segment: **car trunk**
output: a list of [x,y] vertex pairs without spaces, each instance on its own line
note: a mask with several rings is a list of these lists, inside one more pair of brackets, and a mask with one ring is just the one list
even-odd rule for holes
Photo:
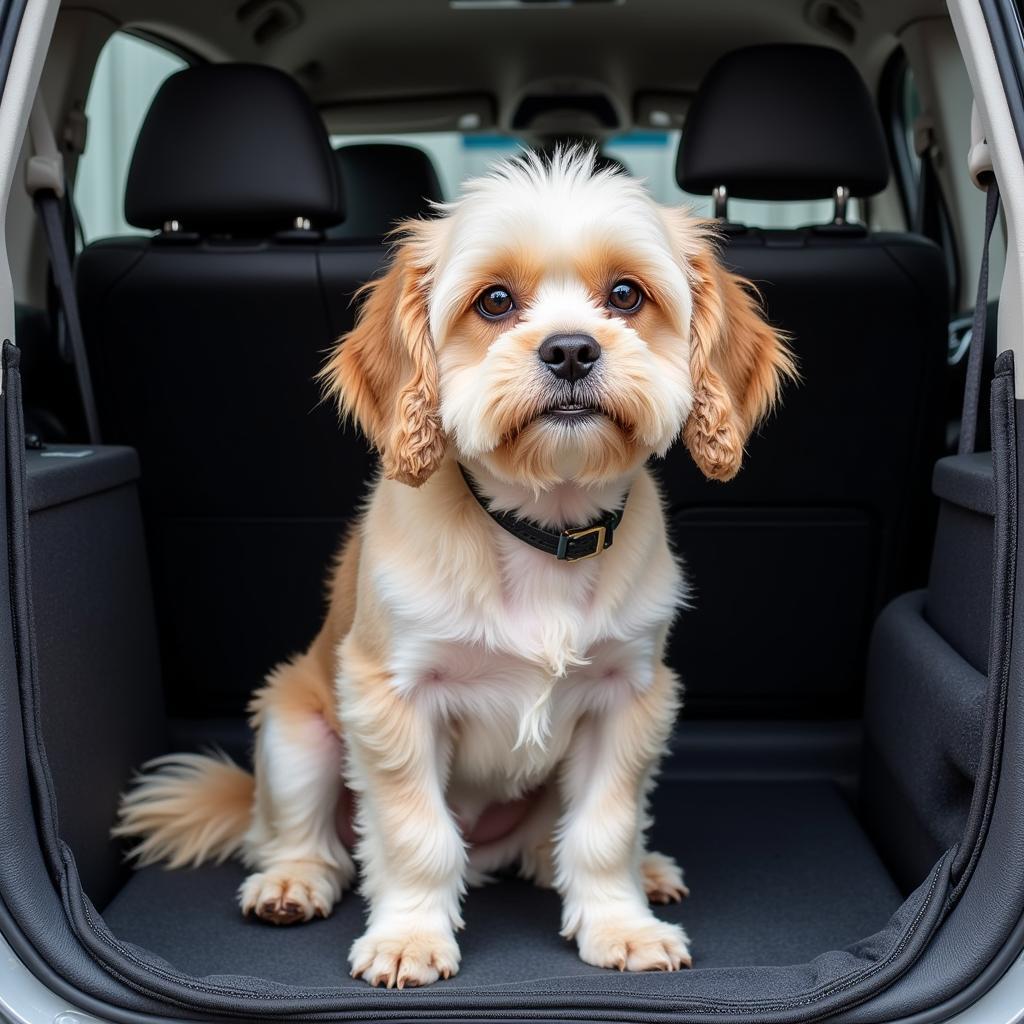
[[[903,974],[922,950],[972,869],[964,854],[981,848],[1002,714],[988,678],[990,619],[1006,626],[1006,561],[1015,521],[1001,495],[1016,487],[1012,419],[994,419],[997,473],[990,452],[941,460],[932,481],[940,512],[928,587],[897,597],[877,616],[865,659],[861,716],[778,718],[683,713],[656,789],[652,848],[675,856],[685,868],[691,896],[656,912],[685,926],[693,941],[694,970],[676,974],[630,975],[590,968],[559,935],[558,897],[510,875],[467,894],[462,968],[455,978],[416,993],[375,991],[347,974],[346,949],[361,930],[366,906],[350,892],[329,919],[283,929],[242,918],[234,898],[244,870],[234,862],[186,870],[130,870],[109,834],[119,793],[142,761],[166,751],[218,744],[244,762],[250,741],[244,719],[201,709],[185,718],[163,678],[143,516],[138,497],[139,458],[131,448],[58,446],[22,453],[15,350],[7,348],[8,486],[25,499],[27,532],[19,535],[20,505],[9,506],[13,578],[24,582],[21,641],[34,630],[34,652],[21,662],[26,757],[49,877],[60,894],[66,941],[80,951],[64,973],[114,978],[137,1008],[180,1013],[318,1015],[402,1014],[656,1017],[681,1013],[718,1019],[800,1019],[850,1007]],[[11,907],[24,920],[38,894],[25,885]],[[1012,362],[1005,356],[994,387],[1012,395]],[[217,643],[217,622],[197,622]],[[25,682],[32,662],[38,689]]]

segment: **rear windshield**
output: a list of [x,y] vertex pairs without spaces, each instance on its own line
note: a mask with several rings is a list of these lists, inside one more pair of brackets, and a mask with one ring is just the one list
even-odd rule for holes
[[[363,135],[332,135],[332,143],[336,148],[348,144],[372,142],[388,142],[417,146],[431,156],[447,200],[457,196],[462,180],[485,172],[496,162],[519,151],[523,146],[517,140],[501,135],[471,135],[454,132]],[[665,204],[687,204],[700,215],[711,216],[711,198],[684,193],[675,182],[675,165],[681,134],[679,130],[639,131],[614,136],[603,145],[603,152],[618,161],[632,174],[643,179],[656,199]],[[786,228],[832,220],[831,200],[788,202],[762,202],[730,200],[729,218],[751,225],[772,228]],[[856,201],[852,201],[851,216],[857,217]]]

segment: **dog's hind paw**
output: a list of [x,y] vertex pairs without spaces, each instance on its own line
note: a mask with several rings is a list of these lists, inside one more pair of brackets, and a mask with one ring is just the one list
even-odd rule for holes
[[601,967],[617,968],[622,971],[674,971],[692,966],[687,937],[680,927],[652,918],[645,920],[617,923],[607,922],[582,929],[577,936],[581,958],[586,962]]
[[353,978],[361,978],[375,986],[384,985],[389,988],[417,987],[430,984],[441,978],[447,979],[457,973],[460,960],[459,948],[453,936],[438,932],[411,932],[404,934],[393,934],[389,932],[373,931],[365,934],[354,942],[349,955]]
[[673,858],[656,852],[648,852],[641,858],[640,866],[645,894],[651,902],[660,903],[678,902],[689,895],[689,890],[684,881],[682,871]]
[[324,865],[308,862],[288,862],[249,875],[242,884],[237,895],[243,915],[254,915],[262,920],[277,925],[287,925],[328,916],[341,895],[342,883],[336,871]]

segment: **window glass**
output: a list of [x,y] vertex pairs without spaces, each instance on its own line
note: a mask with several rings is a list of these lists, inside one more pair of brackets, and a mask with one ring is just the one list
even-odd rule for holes
[[896,65],[894,85],[886,91],[887,98],[885,102],[891,106],[890,119],[887,124],[892,151],[895,176],[898,184],[908,226],[912,228],[919,213],[922,161],[916,150],[915,139],[915,129],[922,112],[922,106],[913,73],[902,54],[898,54],[893,60]]
[[902,77],[899,100],[900,106],[899,118],[902,130],[902,140],[906,148],[907,157],[915,182],[919,179],[921,161],[916,151],[914,136],[914,126],[921,113],[921,102],[912,70],[907,66]]
[[88,126],[86,148],[78,164],[74,191],[76,206],[86,241],[109,235],[143,233],[125,222],[123,208],[127,173],[137,136],[154,95],[165,79],[186,65],[181,57],[159,46],[126,33],[116,32],[108,41],[98,59],[86,105]]
[[518,152],[521,147],[514,139],[495,135],[464,135],[458,132],[425,132],[404,134],[331,135],[331,145],[336,148],[351,144],[374,143],[391,143],[415,146],[428,154],[436,170],[445,199],[452,199],[458,194],[462,181],[483,174],[495,163]]
[[[427,152],[433,161],[446,199],[453,199],[466,178],[484,173],[496,162],[520,150],[521,146],[516,140],[499,135],[463,135],[457,132],[377,135],[333,135],[331,143],[336,147],[353,143],[384,142],[413,145]],[[637,131],[613,137],[604,145],[603,152],[618,162],[631,174],[644,179],[656,200],[668,204],[688,204],[698,215],[711,216],[712,206],[710,197],[689,195],[678,188],[675,179],[675,165],[680,136],[680,131]],[[729,200],[730,219],[754,226],[773,228],[784,228],[831,221],[833,211],[832,200],[792,202],[764,202]],[[851,200],[849,216],[855,220],[858,214],[857,200]]]
[[[645,179],[650,190],[658,201],[669,204],[688,204],[698,215],[711,216],[713,212],[711,197],[689,195],[678,187],[675,176],[676,160],[682,132],[674,130],[662,132],[634,132],[613,138],[604,146],[604,152],[619,161],[631,174]],[[728,205],[728,219],[751,226],[769,228],[787,228],[830,222],[833,216],[833,202],[829,200],[770,202],[730,199]],[[848,210],[849,219],[858,219],[858,205],[856,200],[851,200]]]

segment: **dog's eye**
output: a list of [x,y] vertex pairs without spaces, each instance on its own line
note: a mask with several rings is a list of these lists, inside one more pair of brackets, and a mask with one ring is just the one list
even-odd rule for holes
[[500,286],[494,286],[485,290],[476,301],[476,308],[483,316],[489,319],[496,319],[506,316],[514,307],[514,301],[508,290]]
[[608,297],[608,304],[614,309],[621,312],[635,312],[643,302],[643,294],[637,284],[627,280],[623,280],[616,283],[612,288]]

